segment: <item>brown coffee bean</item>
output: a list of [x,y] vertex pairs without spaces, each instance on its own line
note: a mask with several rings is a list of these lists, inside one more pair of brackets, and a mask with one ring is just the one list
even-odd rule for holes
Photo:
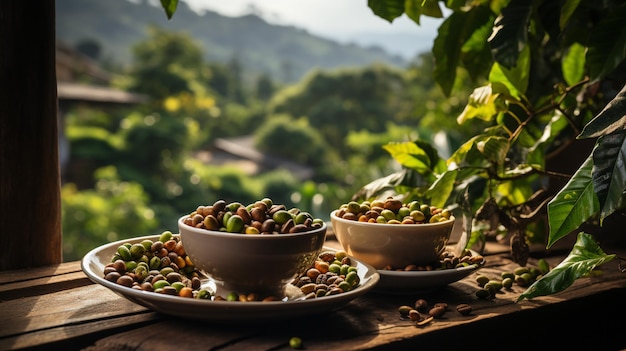
[[427,301],[424,299],[417,299],[415,303],[415,309],[418,311],[422,313],[426,313],[428,310],[428,306],[429,308]]
[[439,318],[440,318],[444,315],[446,311],[444,307],[440,306],[438,306],[430,309],[428,313],[431,316],[436,319]]
[[471,314],[472,310],[472,309],[471,305],[467,304],[458,304],[456,308],[457,312],[465,316]]

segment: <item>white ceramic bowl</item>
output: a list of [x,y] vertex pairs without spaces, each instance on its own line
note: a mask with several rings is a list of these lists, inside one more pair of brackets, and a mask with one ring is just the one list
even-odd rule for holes
[[435,223],[417,224],[388,224],[361,222],[338,217],[334,210],[330,216],[333,229],[337,239],[345,251],[350,255],[371,265],[377,269],[381,269],[391,267],[392,269],[403,268],[411,264],[419,265],[427,265],[436,262],[445,249],[453,229],[455,220],[453,216],[447,221]]
[[283,298],[286,287],[292,280],[301,275],[311,266],[323,247],[327,228],[326,224],[319,228],[305,232],[289,234],[251,235],[199,229],[183,223],[185,216],[178,219],[178,227],[185,250],[196,267],[204,272],[215,281],[218,286],[218,290],[240,293],[255,293]]

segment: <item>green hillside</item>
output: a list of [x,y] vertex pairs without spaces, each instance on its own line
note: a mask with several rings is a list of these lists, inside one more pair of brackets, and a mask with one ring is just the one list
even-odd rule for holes
[[132,62],[132,45],[146,38],[146,26],[152,25],[178,32],[187,32],[204,48],[206,61],[225,62],[236,58],[249,74],[268,73],[277,81],[290,82],[297,81],[312,68],[333,68],[365,65],[378,62],[401,67],[406,64],[403,58],[389,54],[380,48],[366,48],[355,45],[346,45],[312,35],[305,30],[291,26],[271,25],[258,16],[227,17],[208,11],[201,15],[192,10],[182,1],[173,19],[168,21],[162,9],[143,0],[132,1],[122,0],[56,0],[57,17],[56,32],[58,40],[73,46],[85,40],[96,41],[100,46],[99,59],[123,66]]

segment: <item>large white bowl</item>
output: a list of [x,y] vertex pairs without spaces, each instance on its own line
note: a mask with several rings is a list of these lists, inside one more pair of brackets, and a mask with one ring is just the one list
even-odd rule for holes
[[448,220],[443,222],[420,224],[391,224],[371,223],[345,219],[338,217],[335,209],[330,216],[333,229],[337,239],[345,251],[350,255],[378,269],[390,268],[401,269],[412,264],[420,266],[432,264],[436,262],[445,249],[453,229],[455,220],[453,216]]
[[185,216],[178,219],[178,226],[184,248],[194,265],[216,281],[219,290],[239,293],[256,293],[261,295],[283,297],[287,286],[291,281],[301,275],[311,266],[323,247],[327,228],[325,222],[321,227],[305,232],[290,234],[251,235],[208,230],[196,228],[183,223]]

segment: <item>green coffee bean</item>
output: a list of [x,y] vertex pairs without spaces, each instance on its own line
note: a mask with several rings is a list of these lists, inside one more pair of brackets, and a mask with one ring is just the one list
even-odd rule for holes
[[134,244],[130,247],[129,251],[132,257],[135,258],[140,258],[144,253],[146,251],[144,245],[142,244]]
[[153,241],[148,239],[144,240],[140,243],[144,246],[144,250],[146,251],[150,251],[153,244]]
[[174,281],[176,282],[171,283],[171,286],[175,288],[177,293],[179,293],[181,289],[185,287],[185,284],[179,281]]
[[514,274],[517,276],[519,276],[525,273],[528,273],[529,271],[530,270],[526,267],[519,267],[514,270]]
[[127,261],[132,259],[132,255],[128,247],[124,245],[122,245],[118,247],[117,252],[124,261]]
[[489,289],[481,288],[482,289],[478,289],[475,293],[476,296],[481,299],[488,299],[492,297],[491,291]]
[[280,210],[273,214],[272,218],[277,224],[282,225],[293,219],[292,215],[287,211],[285,210]]
[[413,309],[411,306],[403,305],[399,307],[398,308],[398,313],[403,317],[408,317],[409,312]]
[[239,295],[237,293],[233,292],[229,292],[227,295],[226,300],[229,301],[239,301]]
[[487,282],[484,287],[487,288],[493,288],[496,292],[501,290],[503,285],[502,286],[502,282],[497,280],[491,280]]
[[289,346],[294,349],[301,349],[302,347],[302,340],[298,337],[291,337],[289,341]]
[[128,272],[132,272],[137,266],[137,262],[135,261],[126,261],[125,264],[127,273]]
[[160,236],[159,241],[164,243],[165,242],[171,239],[173,235],[171,231],[164,231]]
[[352,285],[348,282],[344,280],[345,281],[340,282],[337,286],[344,292],[346,292],[352,290]]
[[515,274],[511,272],[502,272],[501,275],[501,277],[503,280],[507,278],[514,279],[515,279]]
[[357,286],[360,282],[360,278],[357,272],[355,271],[351,271],[347,273],[345,280],[347,282],[353,287]]
[[480,275],[476,277],[476,282],[477,282],[479,286],[484,287],[490,280],[490,278],[484,275]]
[[547,261],[543,258],[542,258],[538,260],[538,267],[541,273],[545,275],[547,273],[550,271],[550,267]]
[[152,285],[154,289],[154,290],[161,289],[166,286],[170,286],[170,283],[166,280],[159,280],[155,282]]
[[238,214],[234,214],[230,216],[229,217],[226,223],[226,231],[230,233],[240,233],[243,231],[244,227],[244,222],[241,216],[237,215]]

